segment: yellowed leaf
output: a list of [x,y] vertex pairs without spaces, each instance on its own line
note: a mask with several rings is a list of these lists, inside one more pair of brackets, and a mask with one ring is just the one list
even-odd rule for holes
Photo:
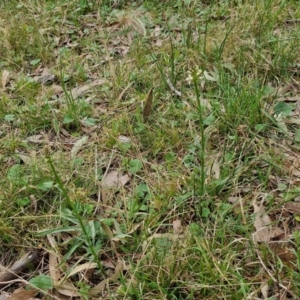
[[56,252],[58,249],[57,244],[52,234],[47,234],[47,238],[52,248],[55,249]]

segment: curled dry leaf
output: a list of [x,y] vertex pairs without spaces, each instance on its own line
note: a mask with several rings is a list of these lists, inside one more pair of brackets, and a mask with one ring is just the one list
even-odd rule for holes
[[167,78],[166,81],[171,91],[177,95],[177,96],[181,97],[182,95],[182,93],[176,89],[169,78]]

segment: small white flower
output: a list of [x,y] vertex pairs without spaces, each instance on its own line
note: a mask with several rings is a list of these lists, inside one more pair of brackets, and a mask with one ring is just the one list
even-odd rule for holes
[[279,122],[283,120],[283,114],[281,113],[277,114],[279,115],[275,114],[274,113],[274,117],[277,122]]
[[193,79],[192,75],[190,71],[188,71],[188,75],[186,79],[186,80],[189,85],[192,83]]
[[204,78],[203,73],[203,72],[197,65],[191,72],[190,70],[186,73],[188,74],[186,80],[189,85],[193,82],[194,79],[201,80]]

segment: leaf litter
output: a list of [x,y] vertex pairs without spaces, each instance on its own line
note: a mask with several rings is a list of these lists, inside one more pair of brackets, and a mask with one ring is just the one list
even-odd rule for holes
[[[282,260],[292,261],[292,257],[285,247],[274,246],[273,239],[279,236],[276,230],[277,216],[265,208],[263,203],[253,202],[254,214],[254,224],[255,230],[253,236],[256,243],[267,243],[272,251]],[[140,16],[122,14],[122,11],[115,21],[108,23],[108,29],[112,32],[117,31],[121,36],[124,29],[128,30],[128,34],[114,40],[108,44],[111,53],[115,52],[118,44],[121,50],[117,50],[120,52],[122,57],[126,56],[135,34],[139,34],[145,36],[147,33],[147,28]],[[127,184],[131,179],[129,176],[117,171],[111,171],[106,174],[100,184],[103,202],[108,204],[110,198],[114,196],[116,192]],[[125,270],[124,263],[118,261],[115,268],[115,273],[107,280],[101,281],[91,294],[96,295],[103,291],[109,285],[110,281],[117,280],[118,276]],[[76,99],[83,96],[93,88],[106,83],[98,79],[93,82],[75,88],[71,91],[71,95]],[[152,238],[163,238],[167,237],[172,238],[181,233],[184,229],[180,219],[175,218],[172,223],[174,234],[161,234],[153,235]],[[68,142],[68,148],[71,149],[71,155],[73,159],[87,142],[86,137],[78,139],[74,144],[74,140]],[[289,214],[298,215],[298,206],[296,201],[285,203],[284,208]],[[157,39],[156,46],[162,46],[163,40],[157,38],[161,35],[162,29],[160,26],[155,26],[153,32],[154,37]],[[78,273],[84,271],[85,267],[92,269],[93,263],[89,267],[87,262],[74,268],[69,277]],[[219,162],[213,164],[211,177],[217,179],[220,177],[220,167]],[[292,162],[291,176],[294,184],[296,181],[298,164],[295,158]],[[49,264],[58,268],[57,264],[61,263],[59,255],[53,254],[49,257]],[[63,44],[68,48],[76,48],[79,43],[73,42],[71,38],[59,42]],[[44,140],[42,135],[41,137],[31,138],[30,142],[34,144],[49,143],[49,139]],[[290,116],[282,122],[285,124],[292,123],[297,124],[297,118],[292,118],[293,111]],[[291,86],[288,85],[283,87],[280,93],[283,98],[291,90]],[[104,230],[112,241],[114,233],[113,233],[109,226],[103,226]],[[215,82],[217,78],[206,72],[205,76],[207,80]],[[120,135],[118,140],[123,144],[131,140]],[[181,93],[168,83],[170,89],[174,93],[181,97]],[[47,75],[44,79],[37,80],[40,84],[53,83],[47,80]],[[265,286],[261,286],[261,290],[264,296],[267,297],[268,292]],[[297,98],[287,97],[280,101],[292,101],[297,102]],[[61,275],[59,271],[51,276],[57,281]],[[143,111],[144,117],[151,114],[152,102],[148,113]],[[66,30],[71,30],[76,29],[75,26],[68,25]],[[6,78],[2,83],[2,87],[8,86]],[[126,88],[119,96],[119,101],[123,98]],[[105,191],[111,192],[106,198]],[[284,126],[285,131],[289,130],[288,126]],[[242,197],[231,197],[235,200]],[[91,24],[91,28],[99,25]],[[137,227],[143,226],[141,221]],[[43,70],[38,68],[37,73]],[[83,37],[82,32],[79,37]],[[54,145],[51,140],[50,145]],[[281,241],[285,241],[285,236]],[[38,77],[42,75],[35,74]],[[122,47],[121,43],[125,43]],[[147,106],[148,101],[145,101]]]
[[105,204],[109,203],[109,200],[111,200],[117,191],[119,189],[123,187],[129,182],[131,178],[130,176],[126,174],[124,175],[118,171],[114,170],[110,172],[109,172],[103,179],[101,183],[101,198],[103,203]]

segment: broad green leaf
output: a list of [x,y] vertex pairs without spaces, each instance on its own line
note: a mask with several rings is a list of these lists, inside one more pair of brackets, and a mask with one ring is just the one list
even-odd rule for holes
[[297,129],[295,132],[295,133],[294,137],[296,142],[300,142],[300,129]]
[[30,65],[35,66],[40,63],[41,59],[35,59],[31,61],[30,60]]
[[130,160],[129,164],[130,168],[129,171],[134,174],[139,172],[143,167],[143,166],[142,162],[138,159],[132,159],[134,160]]
[[38,289],[42,290],[46,292],[52,289],[53,288],[52,281],[50,276],[43,275],[39,275],[39,276],[33,278],[29,281],[30,285]]
[[9,168],[6,175],[8,180],[12,181],[16,181],[19,180],[19,179],[21,175],[21,166],[18,164],[15,165]]
[[64,124],[68,124],[73,122],[74,120],[74,119],[71,115],[67,114],[66,114],[63,121]]
[[214,115],[210,114],[212,115],[208,116],[205,120],[204,118],[203,124],[204,122],[204,125],[211,125],[215,122],[215,118]]
[[88,126],[94,126],[96,123],[96,119],[92,118],[87,118],[83,120],[83,123]]
[[9,115],[5,115],[4,119],[5,121],[9,121],[10,122],[15,120],[15,115],[11,114],[7,114]]
[[46,191],[52,188],[54,184],[54,182],[52,181],[44,181],[42,182],[37,185],[38,189],[43,190],[41,191]]
[[30,203],[30,199],[27,197],[23,197],[25,198],[21,198],[17,199],[17,204],[22,207],[28,206]]
[[287,116],[289,116],[293,110],[294,108],[294,106],[286,103],[282,101],[277,103],[276,104],[274,107],[274,113],[278,115]]

